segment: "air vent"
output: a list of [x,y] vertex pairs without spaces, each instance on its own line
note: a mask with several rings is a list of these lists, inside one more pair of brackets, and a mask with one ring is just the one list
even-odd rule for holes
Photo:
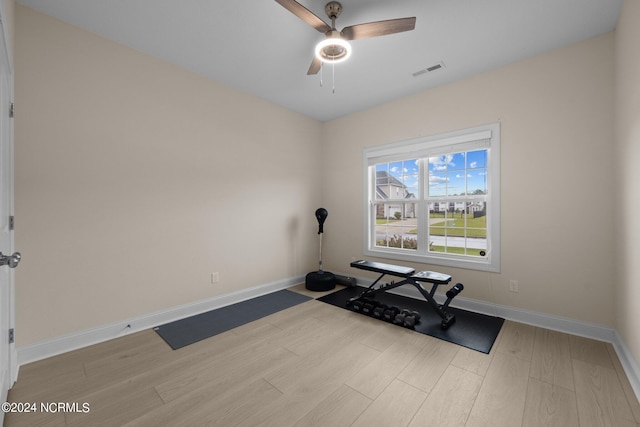
[[413,77],[418,77],[418,76],[433,72],[438,70],[444,68],[444,62],[440,62],[438,63],[428,67],[412,73]]

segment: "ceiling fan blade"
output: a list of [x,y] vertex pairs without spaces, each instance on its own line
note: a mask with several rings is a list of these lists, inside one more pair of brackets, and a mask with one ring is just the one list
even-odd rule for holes
[[314,56],[314,58],[311,64],[307,73],[307,75],[314,75],[318,73],[321,67],[322,63],[318,58]]
[[284,7],[298,17],[313,27],[320,32],[324,33],[331,30],[331,27],[328,25],[320,18],[312,12],[302,5],[294,0],[277,0],[275,1]]
[[413,30],[415,27],[416,17],[411,17],[409,18],[403,18],[380,21],[373,22],[346,27],[342,31],[343,37],[348,40],[354,40],[380,36]]

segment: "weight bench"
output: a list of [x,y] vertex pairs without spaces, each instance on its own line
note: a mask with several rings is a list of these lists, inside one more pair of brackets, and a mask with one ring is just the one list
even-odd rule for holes
[[[423,271],[416,273],[414,269],[407,267],[363,260],[353,261],[349,266],[360,269],[380,273],[380,276],[363,292],[358,296],[347,301],[347,305],[353,305],[353,303],[359,300],[370,298],[377,294],[405,285],[414,285],[424,297],[430,306],[442,319],[441,325],[443,329],[446,329],[455,322],[455,316],[446,311],[453,298],[459,294],[465,287],[460,283],[456,284],[446,292],[447,299],[444,304],[440,305],[435,301],[434,296],[438,286],[448,284],[451,280],[451,276],[446,274],[429,271]],[[375,288],[373,287],[386,275],[390,275],[403,278],[401,281],[388,283]],[[425,282],[433,284],[429,292],[423,287],[421,282]]]

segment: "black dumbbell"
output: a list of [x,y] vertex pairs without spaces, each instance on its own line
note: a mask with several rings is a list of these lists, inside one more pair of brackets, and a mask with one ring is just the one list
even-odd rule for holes
[[371,300],[366,300],[362,308],[362,313],[369,315],[372,315],[375,308],[376,308],[377,304],[375,301]]
[[373,317],[380,319],[382,319],[384,313],[388,308],[386,305],[382,304],[381,304],[374,308],[373,313]]
[[405,316],[403,324],[405,327],[412,328],[420,321],[420,315],[417,311],[412,311]]
[[396,315],[400,313],[400,309],[396,306],[392,306],[388,308],[383,312],[383,320],[390,322],[394,322],[395,318]]
[[407,315],[411,313],[406,309],[403,309],[401,312],[396,315],[394,319],[394,323],[398,325],[404,325],[404,322]]
[[365,303],[361,300],[357,299],[351,303],[351,307],[352,307],[354,311],[361,312],[364,304]]

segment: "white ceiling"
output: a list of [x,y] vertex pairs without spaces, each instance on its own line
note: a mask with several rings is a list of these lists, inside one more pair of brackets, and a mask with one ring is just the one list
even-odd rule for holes
[[[373,21],[416,16],[416,27],[413,31],[374,38],[352,41],[353,55],[348,61],[335,65],[335,84],[331,66],[324,67],[322,88],[319,75],[306,76],[313,54],[313,48],[324,36],[272,0],[19,0],[18,2],[113,40],[321,121],[330,120],[436,86],[457,80],[531,56],[580,41],[615,29],[622,0],[342,0],[343,11],[336,23],[336,28]],[[325,0],[298,0],[306,7],[330,24],[324,12]],[[443,61],[445,68],[415,77],[412,73]]]

